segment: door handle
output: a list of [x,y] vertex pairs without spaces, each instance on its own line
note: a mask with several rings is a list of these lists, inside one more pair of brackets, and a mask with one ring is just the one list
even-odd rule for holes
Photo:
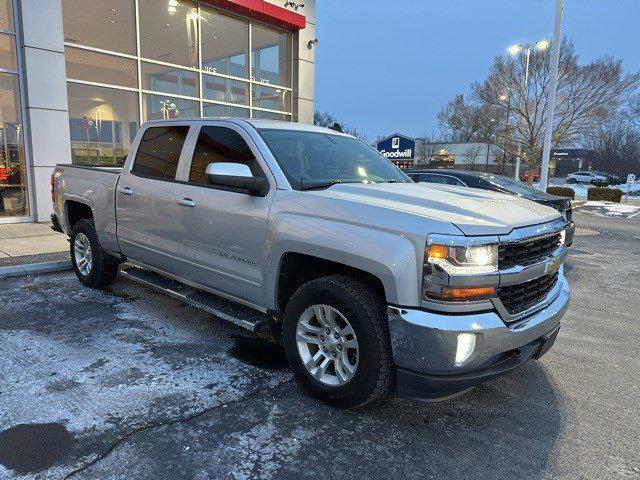
[[133,191],[132,190],[130,187],[118,187],[118,190],[121,194],[129,196],[133,195]]
[[194,207],[196,206],[196,202],[189,198],[184,198],[179,200],[178,200],[175,202],[179,205],[189,207]]

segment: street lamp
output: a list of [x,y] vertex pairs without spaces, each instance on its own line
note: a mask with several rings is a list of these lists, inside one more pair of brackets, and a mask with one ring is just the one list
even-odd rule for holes
[[[526,102],[528,99],[528,92],[529,70],[531,49],[535,49],[539,51],[545,51],[549,46],[549,41],[545,39],[541,39],[534,43],[525,45],[519,44],[515,44],[508,47],[507,50],[512,56],[516,56],[522,51],[526,52],[525,74],[523,86],[524,88],[524,93],[522,101]],[[515,181],[519,180],[520,172],[520,166],[522,150],[521,144],[518,145],[518,153],[516,161],[516,166],[514,176]]]

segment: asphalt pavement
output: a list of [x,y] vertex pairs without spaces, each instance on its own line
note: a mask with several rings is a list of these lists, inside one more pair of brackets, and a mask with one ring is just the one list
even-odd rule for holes
[[579,228],[566,269],[574,297],[554,347],[540,362],[534,362],[451,401],[428,405],[399,399],[357,410],[331,408],[309,397],[292,378],[281,347],[178,302],[121,279],[108,292],[84,289],[70,272],[0,280],[0,478],[149,479],[273,479],[452,478],[583,479],[640,478],[640,392],[637,329],[640,304],[640,219],[604,219],[577,211],[576,218]]

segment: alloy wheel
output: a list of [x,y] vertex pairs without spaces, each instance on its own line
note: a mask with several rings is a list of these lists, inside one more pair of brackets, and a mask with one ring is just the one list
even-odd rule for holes
[[299,318],[296,327],[296,341],[299,355],[305,368],[316,380],[325,385],[337,387],[348,383],[356,373],[359,359],[359,350],[357,338],[351,325],[344,315],[332,306],[319,304],[308,307]]

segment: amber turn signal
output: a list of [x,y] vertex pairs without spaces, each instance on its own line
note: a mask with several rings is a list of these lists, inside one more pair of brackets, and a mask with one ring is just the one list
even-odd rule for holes
[[484,299],[495,295],[496,291],[495,287],[474,287],[472,288],[455,288],[446,290],[442,292],[428,292],[429,296],[437,299],[449,301],[468,301]]
[[440,259],[446,259],[448,255],[447,248],[445,245],[435,244],[431,244],[428,249],[428,258],[433,259],[439,258]]

